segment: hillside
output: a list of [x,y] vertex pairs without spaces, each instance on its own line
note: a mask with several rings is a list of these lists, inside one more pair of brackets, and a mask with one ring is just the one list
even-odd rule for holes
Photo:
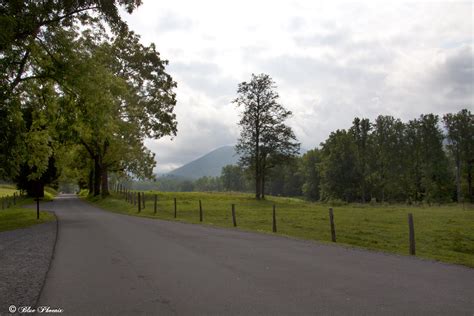
[[209,152],[209,153],[178,168],[168,173],[168,175],[173,176],[190,179],[197,179],[204,176],[220,176],[223,167],[230,164],[237,164],[238,158],[233,146],[224,146]]

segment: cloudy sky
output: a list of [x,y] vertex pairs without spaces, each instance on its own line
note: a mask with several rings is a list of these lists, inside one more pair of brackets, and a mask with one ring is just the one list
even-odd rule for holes
[[373,119],[380,114],[389,115],[408,120],[425,113],[441,114],[474,107],[474,70],[473,2],[369,1],[242,1],[187,1],[183,0],[163,1],[144,0],[144,4],[131,15],[123,14],[132,29],[142,36],[143,44],[155,43],[163,57],[170,62],[168,71],[178,83],[176,112],[178,121],[178,133],[177,137],[150,141],[146,144],[157,154],[157,172],[168,172],[220,146],[235,144],[239,134],[237,123],[240,112],[231,101],[235,98],[238,83],[249,79],[252,73],[265,73],[270,75],[277,84],[281,103],[293,112],[293,118],[288,122],[305,149],[315,148],[335,129],[349,127],[355,116]]

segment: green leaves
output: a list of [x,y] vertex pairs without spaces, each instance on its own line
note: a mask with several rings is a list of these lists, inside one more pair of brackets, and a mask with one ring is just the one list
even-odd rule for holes
[[[415,202],[441,203],[451,200],[453,190],[452,179],[448,157],[443,144],[444,138],[438,115],[426,114],[405,124],[390,116],[379,116],[372,125],[367,119],[354,119],[353,125],[349,131],[341,130],[331,133],[327,141],[321,144],[321,162],[319,166],[321,181],[321,196],[322,200],[341,199],[348,202],[374,200],[378,201]],[[453,139],[448,147],[452,149],[456,147],[457,142]],[[453,115],[447,115],[444,120],[453,121]],[[453,126],[453,138],[457,138],[455,130]]]
[[53,151],[50,145],[51,140],[49,134],[47,130],[31,130],[25,134],[25,142],[28,155],[27,164],[32,169],[32,173],[28,174],[28,180],[34,180],[39,179],[48,168],[49,159],[52,155]]
[[[141,4],[141,0],[69,1],[48,0],[44,1],[9,1],[0,7],[0,37],[0,113],[4,129],[0,129],[0,136],[5,154],[0,155],[1,161],[0,177],[13,178],[20,172],[27,172],[29,180],[40,179],[42,173],[46,172],[54,156],[62,160],[57,162],[67,174],[94,177],[95,186],[105,188],[108,170],[141,178],[150,178],[155,164],[154,155],[144,145],[144,137],[159,138],[166,135],[175,135],[177,128],[176,118],[173,112],[176,101],[174,90],[176,84],[165,70],[168,61],[161,59],[154,44],[147,46],[141,44],[139,36],[129,30],[120,17],[118,9],[122,5],[129,13]],[[77,163],[70,160],[67,149],[79,156],[87,157],[95,162]],[[94,165],[93,174],[78,169],[88,169]],[[15,164],[9,166],[6,161],[13,157]]]
[[266,74],[255,75],[253,73],[251,82],[243,82],[239,84],[237,92],[238,96],[233,102],[244,108],[239,124],[241,128],[240,137],[236,146],[236,150],[241,156],[240,161],[241,165],[255,172],[256,190],[256,197],[261,198],[264,194],[265,177],[266,171],[294,156],[298,153],[300,144],[296,142],[296,138],[291,128],[283,123],[287,118],[291,116],[291,111],[287,111],[282,105],[277,102],[279,97],[273,80]]
[[455,164],[456,172],[455,170],[457,200],[461,202],[465,200],[465,197],[472,202],[474,201],[474,194],[472,186],[472,177],[474,162],[474,115],[466,109],[464,109],[455,114],[448,113],[442,118],[447,132],[447,147]]

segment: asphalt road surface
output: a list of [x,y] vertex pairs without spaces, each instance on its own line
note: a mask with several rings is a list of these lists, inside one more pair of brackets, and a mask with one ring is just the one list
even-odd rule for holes
[[40,305],[63,309],[65,314],[89,315],[94,314],[133,315],[317,315],[322,314],[425,315],[474,315],[474,269],[406,257],[326,245],[277,236],[135,217],[111,213],[92,206],[71,195],[61,195],[51,206],[59,218],[59,232],[54,257],[39,301]]

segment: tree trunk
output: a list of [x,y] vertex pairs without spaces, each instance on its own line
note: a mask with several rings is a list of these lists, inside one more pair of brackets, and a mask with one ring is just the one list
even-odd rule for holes
[[109,142],[107,138],[103,144],[103,149],[102,154],[99,161],[101,169],[100,175],[101,177],[101,191],[102,197],[105,197],[109,195],[108,176],[108,167],[103,161],[103,159],[106,155],[109,146]]
[[96,196],[100,195],[101,183],[101,168],[100,159],[99,155],[95,155],[94,158],[94,186],[93,195]]
[[104,198],[110,194],[109,192],[108,181],[108,170],[107,166],[102,166],[101,171],[101,196]]
[[256,149],[255,166],[255,182],[256,188],[255,195],[257,200],[261,198],[261,174],[260,163],[259,145],[257,141],[256,145]]
[[457,153],[456,158],[456,186],[457,198],[457,202],[460,203],[462,202],[461,189],[461,168],[459,156],[459,153]]
[[93,193],[94,189],[93,182],[94,184],[94,170],[92,167],[89,173],[88,186],[88,188],[89,194]]
[[[261,178],[260,153],[260,146],[259,142],[260,138],[260,131],[259,120],[257,119],[255,123],[255,166],[256,194],[256,198],[258,201],[261,197],[261,185],[260,180],[261,182],[260,176]],[[259,99],[257,99],[258,108],[260,106]]]
[[266,161],[266,156],[264,153],[262,156],[261,172],[260,170],[261,177],[261,181],[260,179],[261,185],[261,198],[264,199],[265,197],[265,179]]
[[468,187],[468,191],[470,202],[474,202],[474,193],[472,189],[472,167],[474,163],[474,160],[470,160],[469,162],[468,160],[467,177]]
[[256,199],[260,199],[261,195],[261,179],[260,175],[258,171],[256,171],[255,180],[256,184],[256,188],[255,195]]

